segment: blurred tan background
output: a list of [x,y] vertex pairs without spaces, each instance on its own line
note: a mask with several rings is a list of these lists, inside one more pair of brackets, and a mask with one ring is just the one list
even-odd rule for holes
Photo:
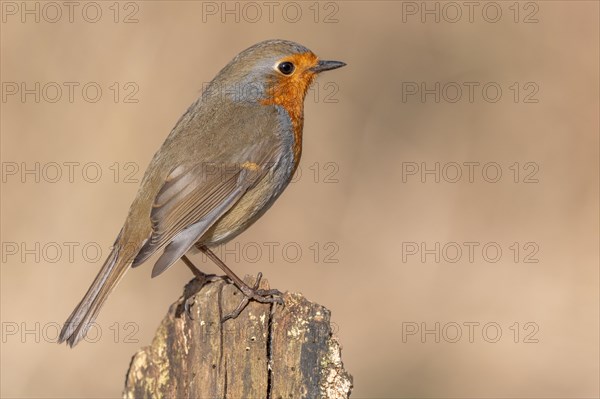
[[[343,349],[343,362],[355,378],[354,398],[431,397],[492,398],[590,398],[599,396],[598,151],[598,3],[589,1],[476,2],[472,11],[462,3],[367,1],[338,2],[256,3],[182,1],[77,3],[69,22],[69,9],[59,3],[61,15],[46,3],[2,2],[1,51],[2,260],[1,273],[1,395],[8,398],[119,397],[130,358],[139,347],[149,344],[169,305],[177,299],[191,274],[179,264],[157,279],[150,279],[150,264],[129,272],[97,319],[101,335],[72,349],[52,343],[61,324],[87,289],[120,228],[147,164],[181,114],[214,76],[238,51],[266,38],[284,38],[301,42],[323,58],[347,61],[348,67],[322,75],[307,97],[302,175],[256,225],[228,246],[224,258],[239,275],[263,272],[273,287],[298,292],[330,309]],[[205,271],[216,272],[216,267],[197,258]],[[420,173],[438,164],[439,176]],[[469,161],[478,163],[469,182]],[[103,94],[93,103],[97,86]],[[455,179],[458,164],[463,175]]]

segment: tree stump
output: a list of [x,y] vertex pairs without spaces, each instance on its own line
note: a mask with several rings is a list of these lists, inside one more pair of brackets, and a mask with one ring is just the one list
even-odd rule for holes
[[[263,304],[252,301],[237,318],[221,322],[222,317],[235,309],[243,295],[238,289],[222,280],[205,283],[198,292],[190,296],[186,294],[172,305],[159,327],[151,345],[143,348],[133,356],[127,374],[124,393],[125,398],[266,398],[274,399],[303,398],[323,398],[334,399],[349,398],[352,386],[352,376],[343,369],[340,346],[331,330],[329,310],[320,305],[307,301],[301,294],[287,293],[283,294],[284,304]],[[191,280],[185,291],[198,290],[199,280]],[[251,286],[255,278],[246,276],[245,281]],[[263,279],[260,287],[268,290],[268,283]]]

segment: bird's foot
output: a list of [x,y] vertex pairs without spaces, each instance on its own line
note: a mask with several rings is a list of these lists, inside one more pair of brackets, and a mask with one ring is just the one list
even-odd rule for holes
[[204,286],[210,282],[224,280],[229,282],[229,278],[226,276],[218,276],[214,274],[206,274],[197,269],[194,273],[195,277],[186,284],[184,288],[183,299],[182,303],[175,314],[179,317],[184,310],[190,319],[194,319],[191,312],[191,309],[195,303],[194,297]]
[[240,286],[235,286],[243,293],[244,297],[233,311],[224,316],[221,321],[224,322],[228,320],[237,318],[249,303],[252,300],[262,303],[274,303],[283,304],[282,294],[279,290],[273,289],[266,290],[264,289],[259,289],[260,282],[262,278],[262,273],[259,272],[253,287],[251,287],[245,284]]

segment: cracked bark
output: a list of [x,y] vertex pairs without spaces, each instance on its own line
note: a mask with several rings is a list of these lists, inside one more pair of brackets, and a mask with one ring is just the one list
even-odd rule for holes
[[[322,306],[308,301],[300,294],[284,293],[284,305],[251,302],[237,318],[221,323],[221,317],[235,308],[241,299],[241,293],[232,285],[216,280],[207,284],[187,301],[191,306],[189,312],[185,311],[182,297],[172,305],[159,327],[151,345],[140,350],[133,356],[127,373],[124,394],[125,398],[264,398],[270,399],[297,398],[321,398],[336,399],[349,398],[352,385],[352,376],[343,369],[340,345],[331,330],[329,311]],[[260,287],[268,290],[268,284],[264,279]],[[254,277],[245,277],[247,283],[253,283]]]

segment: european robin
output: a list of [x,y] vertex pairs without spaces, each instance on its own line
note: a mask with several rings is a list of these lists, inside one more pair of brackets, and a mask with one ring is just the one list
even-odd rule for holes
[[304,100],[307,90],[318,73],[344,66],[343,62],[321,60],[307,48],[291,41],[267,40],[242,51],[222,69],[179,120],[149,164],[124,224],[104,264],[88,291],[67,320],[59,336],[59,341],[74,346],[84,337],[109,295],[130,267],[137,267],[158,251],[163,251],[152,269],[152,277],[159,275],[180,258],[193,270],[197,277],[208,277],[194,267],[185,254],[194,247],[202,251],[223,269],[229,278],[244,294],[246,304],[251,299],[263,302],[276,301],[276,290],[257,290],[260,274],[253,288],[241,281],[209,248],[228,242],[245,230],[266,212],[289,183],[300,161],[302,145]]

